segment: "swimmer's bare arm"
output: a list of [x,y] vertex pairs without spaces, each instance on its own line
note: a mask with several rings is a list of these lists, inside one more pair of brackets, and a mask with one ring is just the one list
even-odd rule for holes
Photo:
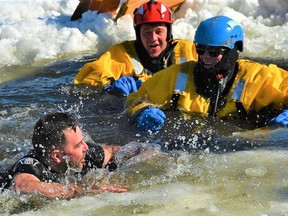
[[115,145],[101,145],[102,149],[103,147],[105,157],[104,158],[103,166],[106,166],[112,159],[113,161],[114,156],[119,150],[121,146]]
[[29,193],[38,192],[42,195],[51,198],[71,198],[87,194],[97,194],[105,190],[111,192],[119,193],[128,191],[128,189],[111,186],[105,186],[107,185],[99,186],[95,186],[97,185],[86,187],[81,184],[70,184],[64,185],[60,183],[51,183],[41,182],[38,178],[33,175],[25,173],[20,173],[14,177],[13,182],[13,186],[16,192],[23,193]]

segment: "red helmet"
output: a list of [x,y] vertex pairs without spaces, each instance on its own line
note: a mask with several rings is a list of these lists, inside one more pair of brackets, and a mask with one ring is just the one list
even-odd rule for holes
[[135,9],[134,14],[134,27],[145,23],[162,22],[170,24],[174,23],[173,22],[173,18],[171,10],[167,6],[160,2],[158,2],[154,0],[151,0],[147,3],[142,4],[139,8]]

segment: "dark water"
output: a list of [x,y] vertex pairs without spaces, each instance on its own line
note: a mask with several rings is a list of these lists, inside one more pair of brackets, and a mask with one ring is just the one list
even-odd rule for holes
[[[242,215],[242,208],[248,200],[244,201],[240,194],[249,194],[244,188],[235,189],[241,178],[236,171],[245,168],[246,177],[261,178],[261,184],[266,184],[265,198],[266,202],[264,206],[255,206],[254,211],[252,205],[257,205],[262,193],[255,193],[254,200],[249,207],[249,212],[269,212],[277,213],[271,206],[271,199],[276,197],[286,205],[280,212],[286,211],[287,192],[282,191],[269,196],[269,190],[281,181],[284,189],[287,176],[283,176],[286,171],[281,174],[275,174],[275,168],[288,163],[284,156],[288,144],[287,129],[283,128],[270,127],[251,130],[245,130],[232,123],[199,118],[193,121],[188,121],[178,117],[176,113],[168,113],[168,121],[162,131],[153,134],[139,133],[128,121],[124,108],[125,98],[102,93],[93,88],[85,86],[73,86],[73,79],[76,72],[82,67],[85,62],[92,60],[95,56],[88,56],[80,59],[66,59],[44,65],[2,69],[1,74],[3,78],[0,88],[0,164],[2,170],[11,164],[31,147],[31,139],[33,126],[40,116],[50,111],[67,111],[75,113],[78,117],[85,133],[87,141],[91,140],[97,143],[103,143],[125,145],[129,143],[146,144],[157,148],[153,153],[130,159],[120,173],[112,175],[111,179],[128,182],[134,192],[128,195],[130,203],[121,204],[121,195],[108,194],[99,197],[105,199],[99,208],[95,206],[91,211],[87,210],[82,206],[82,202],[92,203],[99,202],[98,197],[83,197],[67,203],[63,201],[59,203],[47,201],[36,196],[20,198],[12,194],[1,195],[0,200],[0,214],[23,213],[29,215],[40,215],[38,209],[46,209],[48,215],[55,215],[54,209],[60,209],[61,214],[77,215],[71,210],[65,209],[65,205],[70,206],[78,206],[80,212],[92,215],[97,215],[94,210],[107,215],[116,215],[119,211],[126,215],[137,213],[160,215],[169,213],[174,199],[164,199],[157,197],[157,193],[166,193],[170,196],[180,193],[183,199],[194,200],[196,195],[206,203],[210,199],[201,186],[219,188],[213,193],[227,201],[217,201],[206,206],[197,205],[204,211],[188,211],[188,215],[217,215],[231,215],[224,206],[227,205],[238,212],[234,215]],[[167,153],[158,149],[160,143],[174,143],[190,143],[190,153],[176,151]],[[140,191],[150,194],[152,200],[162,200],[161,204],[150,204]],[[277,60],[273,62],[288,70],[288,61]],[[218,191],[225,184],[230,185],[234,190],[228,192]],[[253,192],[257,186],[255,182],[245,182]],[[153,210],[163,208],[163,213],[156,214]],[[232,200],[232,196],[241,203],[237,206]],[[172,184],[170,194],[163,188],[168,187]],[[262,156],[267,157],[268,162],[266,167]],[[223,178],[222,169],[226,171],[227,179]],[[185,205],[175,204],[183,210],[183,216]],[[275,179],[269,184],[266,179],[270,177]],[[189,191],[199,191],[192,196]],[[113,205],[113,212],[107,210]],[[217,207],[217,212],[213,214],[213,209]],[[279,163],[273,159],[279,157]],[[155,192],[150,192],[151,188],[155,188]],[[38,210],[31,214],[32,209]],[[230,163],[225,162],[230,157]],[[258,60],[265,63],[267,60]],[[134,204],[131,200],[137,200]],[[251,162],[252,158],[257,161]]]

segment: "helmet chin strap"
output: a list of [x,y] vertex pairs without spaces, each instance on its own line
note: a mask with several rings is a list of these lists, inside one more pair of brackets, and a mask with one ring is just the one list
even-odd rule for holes
[[136,50],[139,58],[141,62],[145,69],[147,69],[149,72],[154,73],[158,72],[158,71],[170,66],[173,62],[174,56],[174,47],[175,47],[177,43],[172,43],[174,44],[169,43],[166,48],[158,57],[152,58],[150,56],[146,49],[144,47],[142,43],[138,41],[136,41]]
[[[216,77],[216,79],[228,77],[228,81],[230,79],[233,74],[235,65],[237,60],[239,56],[239,54],[237,50],[237,46],[234,47],[234,48],[227,51],[225,53],[222,58],[220,62],[219,62],[211,68],[210,69],[206,69],[211,75]],[[202,61],[199,61],[201,66],[203,67],[203,65]]]
[[[225,89],[230,82],[235,76],[235,70],[236,62],[238,58],[239,54],[238,53],[236,45],[235,48],[227,51],[223,56],[220,62],[218,62],[215,66],[210,69],[204,68],[203,62],[199,59],[198,63],[195,69],[194,74],[196,87],[196,91],[201,95],[210,99],[210,105],[208,115],[214,117],[216,114],[219,106],[219,102],[225,97],[227,93],[225,93]],[[227,88],[226,92],[228,92]]]

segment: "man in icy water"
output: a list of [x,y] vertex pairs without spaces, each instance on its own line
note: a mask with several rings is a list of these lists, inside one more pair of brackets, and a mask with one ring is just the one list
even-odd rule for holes
[[114,154],[119,150],[119,146],[95,145],[88,147],[87,143],[85,142],[78,122],[72,115],[60,112],[48,114],[39,119],[35,126],[32,141],[33,147],[33,151],[15,163],[9,172],[4,188],[14,187],[16,192],[25,193],[39,192],[42,195],[52,198],[70,198],[87,194],[96,194],[102,191],[117,192],[126,192],[127,189],[118,187],[102,185],[85,185],[81,180],[66,184],[62,183],[70,170],[81,176],[85,175],[88,171],[94,168],[106,168],[112,171],[118,166],[114,163]]
[[253,124],[257,127],[269,124],[279,124],[284,126],[288,126],[288,72],[280,68],[273,64],[266,65],[248,60],[238,59],[239,52],[243,51],[243,41],[244,35],[243,30],[239,23],[225,16],[216,16],[201,22],[196,31],[194,41],[198,55],[198,62],[189,62],[172,66],[159,72],[154,76],[143,84],[138,91],[133,93],[128,96],[127,106],[129,113],[139,129],[144,131],[153,130],[160,130],[165,122],[166,116],[163,111],[168,110],[178,110],[186,117],[192,119],[195,114],[223,119],[234,119],[247,120],[249,124]]
[[141,5],[134,13],[134,27],[136,35],[136,40],[123,42],[115,45],[109,50],[94,61],[86,64],[76,75],[74,81],[75,84],[88,84],[111,93],[128,95],[132,92],[137,91],[141,84],[157,72],[172,65],[193,60],[197,60],[197,54],[193,42],[182,39],[173,39],[172,32],[173,16],[172,12],[167,6],[160,2],[153,0]]

